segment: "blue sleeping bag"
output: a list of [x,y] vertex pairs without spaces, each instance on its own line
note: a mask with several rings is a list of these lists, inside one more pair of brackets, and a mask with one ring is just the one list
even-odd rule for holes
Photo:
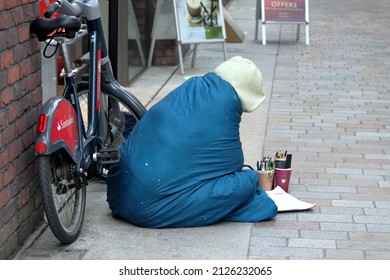
[[257,187],[258,176],[255,170],[243,170],[243,154],[239,132],[242,110],[237,94],[231,85],[214,73],[209,73],[201,77],[192,77],[151,108],[137,124],[128,139],[120,146],[122,160],[110,167],[107,179],[107,201],[114,217],[119,217],[137,226],[153,228],[205,226],[221,221],[256,222],[272,218],[277,215],[277,207],[264,191]]

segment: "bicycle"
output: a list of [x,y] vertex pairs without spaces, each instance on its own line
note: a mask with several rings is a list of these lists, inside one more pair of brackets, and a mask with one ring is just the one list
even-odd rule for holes
[[[86,187],[92,178],[104,178],[110,164],[120,161],[120,153],[118,147],[128,136],[134,126],[142,117],[146,110],[139,100],[116,81],[113,75],[104,39],[100,9],[98,0],[57,0],[48,6],[43,18],[35,19],[30,26],[30,31],[37,36],[39,41],[56,46],[55,52],[60,49],[64,67],[62,73],[66,81],[62,97],[53,97],[45,102],[38,120],[38,131],[35,147],[35,151],[38,158],[40,186],[44,211],[48,223],[56,238],[65,245],[74,242],[79,236],[84,220],[86,201]],[[76,83],[75,77],[76,71],[69,55],[68,46],[87,35],[88,37],[89,55],[87,60],[89,71],[86,87],[84,83]],[[51,17],[56,12],[60,17]]]

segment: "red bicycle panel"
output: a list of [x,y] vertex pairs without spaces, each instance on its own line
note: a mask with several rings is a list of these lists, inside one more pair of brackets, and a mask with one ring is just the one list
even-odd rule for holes
[[77,140],[78,140],[77,133],[77,117],[74,109],[69,102],[63,100],[58,106],[54,114],[51,132],[51,142],[55,143],[60,140],[63,140],[69,147],[73,152],[75,152]]

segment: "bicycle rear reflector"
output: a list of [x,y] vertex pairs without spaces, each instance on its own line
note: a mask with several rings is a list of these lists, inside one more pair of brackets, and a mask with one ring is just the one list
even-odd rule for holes
[[36,143],[35,150],[37,154],[41,154],[45,153],[47,148],[45,143],[41,142],[37,142],[39,143]]

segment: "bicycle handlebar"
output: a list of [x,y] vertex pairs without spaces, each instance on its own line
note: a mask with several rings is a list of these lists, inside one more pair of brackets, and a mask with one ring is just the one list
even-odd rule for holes
[[50,18],[61,6],[61,2],[60,4],[59,1],[56,1],[52,3],[44,13],[44,17],[46,18]]
[[58,0],[54,2],[53,2],[45,12],[44,15],[46,18],[50,18],[54,13],[58,11],[60,13],[66,15],[75,16],[79,16],[82,12],[80,7],[77,2],[78,1],[75,1],[71,3],[67,0]]
[[45,12],[44,14],[45,18],[49,18],[56,12],[64,15],[73,16],[80,17],[78,16],[83,16],[90,20],[96,19],[101,17],[101,14],[98,0],[58,0],[53,2]]

